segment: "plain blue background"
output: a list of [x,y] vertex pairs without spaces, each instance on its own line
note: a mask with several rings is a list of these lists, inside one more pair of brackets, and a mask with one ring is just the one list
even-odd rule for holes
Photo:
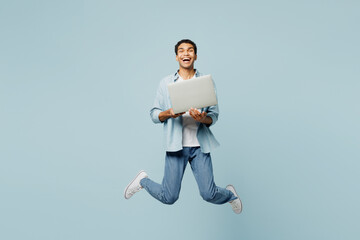
[[[1,1],[0,12],[0,216],[0,239],[55,239],[53,240],[94,239],[359,239],[360,110],[359,105],[360,75],[359,18],[360,6],[359,1],[222,1],[63,1]],[[203,74],[212,74],[217,85],[220,111],[219,121],[211,128],[222,146],[212,153],[216,184],[224,187],[230,183],[235,186],[243,201],[244,209],[242,215],[234,215],[229,204],[213,205],[202,200],[189,167],[185,173],[180,199],[172,206],[163,205],[143,191],[128,200],[123,199],[123,189],[139,170],[145,169],[152,179],[160,182],[163,176],[164,152],[162,145],[162,127],[151,122],[149,114],[159,80],[178,69],[173,47],[181,38],[190,38],[198,44],[198,60],[195,65]]]

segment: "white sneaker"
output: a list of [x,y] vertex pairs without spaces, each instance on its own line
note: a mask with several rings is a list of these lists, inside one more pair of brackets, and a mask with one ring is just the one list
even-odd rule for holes
[[125,199],[128,199],[132,197],[135,193],[139,191],[143,188],[140,184],[140,181],[144,178],[148,177],[148,176],[144,170],[141,170],[136,176],[128,185],[125,189],[124,191],[124,195]]
[[242,203],[238,195],[237,194],[235,189],[233,185],[228,185],[227,184],[226,189],[231,191],[231,192],[238,198],[228,203],[232,204],[231,205],[233,210],[236,214],[240,214],[242,210]]

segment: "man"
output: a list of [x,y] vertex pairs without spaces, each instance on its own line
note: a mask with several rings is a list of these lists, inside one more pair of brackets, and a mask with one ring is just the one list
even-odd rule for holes
[[191,81],[191,79],[201,75],[194,67],[194,63],[197,58],[197,48],[195,43],[188,39],[183,39],[177,43],[175,47],[176,59],[179,63],[179,69],[175,74],[165,77],[160,83],[154,103],[153,107],[150,111],[150,115],[154,123],[162,123],[164,126],[164,133],[166,153],[165,162],[165,170],[162,184],[156,183],[149,178],[145,171],[140,171],[125,189],[125,198],[128,199],[143,188],[155,198],[165,204],[172,204],[178,199],[180,191],[182,178],[188,161],[189,162],[198,185],[199,191],[203,199],[211,203],[218,204],[230,203],[235,213],[239,214],[242,209],[242,204],[233,186],[229,185],[225,188],[216,187],[214,180],[210,151],[214,148],[219,145],[209,128],[217,121],[219,113],[217,105],[204,108],[199,110],[191,108],[188,112],[175,114],[171,106],[167,85],[177,81]]

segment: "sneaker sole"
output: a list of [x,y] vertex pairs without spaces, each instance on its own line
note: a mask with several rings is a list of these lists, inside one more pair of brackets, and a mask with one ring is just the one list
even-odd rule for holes
[[146,172],[143,170],[141,170],[135,177],[126,187],[124,191],[124,197],[125,199],[129,199],[131,197],[127,198],[126,196],[126,192],[131,184],[132,184],[139,175],[143,172]]
[[[238,213],[236,214],[240,214],[242,212],[243,208],[242,202],[239,196],[236,191],[235,187],[232,185],[230,184],[226,186],[226,190],[228,186],[233,188],[234,192],[235,192],[235,196],[240,200],[241,207],[241,211]],[[229,188],[228,190],[230,191]]]

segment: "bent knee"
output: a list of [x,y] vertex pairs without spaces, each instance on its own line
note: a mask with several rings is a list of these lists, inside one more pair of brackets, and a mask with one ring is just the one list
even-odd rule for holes
[[164,203],[170,205],[174,204],[178,199],[180,197],[178,195],[176,196],[170,196],[165,199]]
[[203,199],[204,200],[209,202],[214,199],[214,194],[211,192],[201,192],[200,194]]

